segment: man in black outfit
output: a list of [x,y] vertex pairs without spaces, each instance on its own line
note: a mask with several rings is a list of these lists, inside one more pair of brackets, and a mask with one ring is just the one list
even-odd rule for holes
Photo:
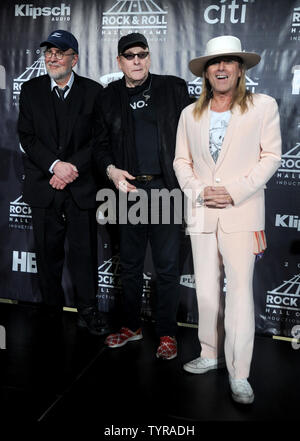
[[[118,64],[124,75],[123,79],[110,83],[101,93],[96,102],[96,110],[100,132],[96,145],[99,166],[113,183],[117,190],[128,194],[142,190],[147,193],[148,214],[153,207],[152,190],[173,189],[179,187],[173,169],[177,123],[183,108],[191,102],[188,95],[186,84],[182,79],[172,76],[157,75],[149,73],[150,63],[150,55],[147,40],[142,34],[132,33],[121,38],[118,43]],[[120,331],[107,337],[106,344],[111,348],[121,347],[128,342],[142,339],[140,315],[143,284],[143,274],[144,262],[148,240],[150,241],[154,266],[157,278],[157,289],[155,318],[157,335],[160,339],[156,354],[158,358],[169,360],[177,356],[176,331],[177,327],[176,316],[179,299],[179,271],[178,267],[180,235],[180,225],[175,220],[171,205],[169,222],[165,223],[162,218],[162,212],[159,213],[159,222],[131,223],[129,218],[126,224],[119,222],[121,278],[123,290],[123,325]],[[128,202],[128,211],[133,203]]]
[[94,81],[77,75],[72,70],[78,60],[78,42],[72,34],[63,30],[56,30],[49,35],[48,39],[42,42],[40,46],[45,47],[45,61],[48,74],[33,79],[23,84],[20,99],[20,109],[18,125],[19,138],[25,154],[24,158],[25,168],[24,199],[32,207],[32,219],[37,259],[38,274],[42,298],[48,316],[61,317],[63,301],[62,277],[65,240],[68,240],[71,278],[75,289],[75,300],[79,315],[77,325],[87,328],[91,333],[100,335],[108,330],[103,316],[98,312],[96,300],[97,280],[97,238],[95,212],[96,185],[92,170],[93,110],[95,99],[102,87]]

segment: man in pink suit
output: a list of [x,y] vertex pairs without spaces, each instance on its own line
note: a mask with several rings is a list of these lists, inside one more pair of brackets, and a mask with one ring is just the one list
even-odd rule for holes
[[[265,248],[264,224],[265,216],[264,191],[265,185],[279,166],[281,154],[281,139],[278,106],[273,98],[263,94],[254,94],[245,89],[245,71],[259,63],[260,55],[242,51],[240,39],[232,36],[221,36],[210,40],[207,44],[205,55],[191,61],[189,65],[191,72],[198,76],[203,76],[203,88],[199,100],[183,110],[179,121],[174,169],[180,185],[187,197],[187,231],[191,236],[199,317],[198,329],[201,346],[201,356],[185,364],[184,369],[189,372],[201,374],[224,365],[224,353],[233,400],[242,403],[253,403],[254,393],[248,381],[254,341],[255,325],[252,280],[256,254]],[[223,267],[227,282],[225,301],[222,292],[222,271]]]

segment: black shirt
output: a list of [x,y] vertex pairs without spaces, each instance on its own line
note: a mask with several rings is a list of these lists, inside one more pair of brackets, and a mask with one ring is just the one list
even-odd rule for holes
[[127,88],[129,96],[129,100],[133,118],[134,135],[137,160],[137,169],[138,175],[146,174],[153,175],[161,175],[161,170],[159,158],[159,142],[157,124],[157,117],[153,101],[151,86],[151,74],[141,86],[137,86],[133,88]]

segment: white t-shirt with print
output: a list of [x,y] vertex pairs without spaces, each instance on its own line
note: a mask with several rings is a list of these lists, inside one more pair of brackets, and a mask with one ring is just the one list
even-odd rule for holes
[[210,118],[209,141],[209,148],[211,155],[215,162],[217,161],[219,155],[229,122],[231,115],[231,111],[229,110],[224,112],[218,112],[210,111]]

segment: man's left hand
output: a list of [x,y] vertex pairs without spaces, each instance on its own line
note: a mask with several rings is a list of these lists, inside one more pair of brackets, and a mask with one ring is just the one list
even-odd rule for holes
[[53,170],[53,172],[59,179],[65,181],[63,182],[69,183],[73,182],[79,175],[77,168],[72,164],[67,162],[59,161],[54,165]]
[[228,192],[225,187],[205,187],[204,192],[204,205],[210,208],[225,208],[229,206],[234,204],[233,200]]

